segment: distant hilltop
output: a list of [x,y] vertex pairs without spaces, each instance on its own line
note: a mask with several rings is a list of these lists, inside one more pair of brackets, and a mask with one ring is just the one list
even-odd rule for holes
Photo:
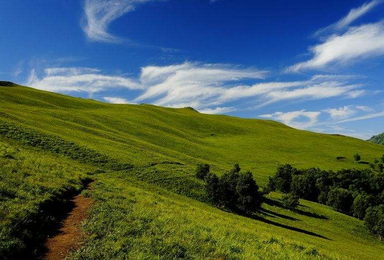
[[0,86],[5,87],[10,87],[16,85],[18,85],[14,83],[9,81],[0,81]]
[[369,141],[372,142],[379,144],[380,144],[384,145],[384,133],[377,135],[372,137]]

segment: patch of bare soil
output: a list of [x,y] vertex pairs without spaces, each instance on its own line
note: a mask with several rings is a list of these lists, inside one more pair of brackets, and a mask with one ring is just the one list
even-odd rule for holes
[[48,238],[45,246],[47,251],[43,259],[48,260],[61,260],[66,258],[70,252],[79,248],[82,241],[84,237],[81,227],[81,223],[86,219],[88,215],[87,213],[93,202],[92,199],[85,197],[81,195],[76,195],[72,200],[74,206],[64,221],[59,231],[54,237]]

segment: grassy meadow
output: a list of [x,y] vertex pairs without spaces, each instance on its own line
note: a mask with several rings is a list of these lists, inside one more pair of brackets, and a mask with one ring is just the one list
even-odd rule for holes
[[348,137],[313,133],[294,129],[273,121],[235,118],[227,116],[201,114],[189,108],[179,109],[163,108],[150,105],[114,105],[56,94],[19,86],[0,87],[0,258],[11,259],[19,252],[31,252],[28,242],[36,235],[36,227],[49,224],[47,206],[63,203],[67,193],[84,189],[84,181],[88,179],[96,180],[91,189],[82,192],[95,200],[89,216],[83,227],[88,236],[82,248],[72,254],[68,259],[299,259],[384,259],[384,245],[366,230],[362,221],[334,211],[328,207],[301,199],[298,210],[290,211],[281,205],[281,193],[271,193],[259,212],[252,217],[244,217],[220,210],[205,203],[204,183],[193,176],[196,163],[209,163],[212,167],[212,171],[220,175],[237,163],[246,171],[252,171],[258,184],[263,188],[279,164],[289,163],[300,169],[314,167],[329,170],[349,168],[367,169],[368,165],[354,163],[353,154],[360,153],[363,161],[370,162],[384,154],[384,146]]

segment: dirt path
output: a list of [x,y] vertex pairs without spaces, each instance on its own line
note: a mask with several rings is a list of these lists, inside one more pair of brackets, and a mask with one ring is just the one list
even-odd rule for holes
[[43,259],[46,260],[63,260],[68,256],[69,252],[73,250],[78,249],[83,238],[83,234],[81,228],[81,222],[87,218],[87,212],[93,202],[91,199],[80,195],[78,195],[72,199],[74,206],[72,210],[69,213],[57,235],[54,236],[48,239],[45,246],[46,246],[47,252]]

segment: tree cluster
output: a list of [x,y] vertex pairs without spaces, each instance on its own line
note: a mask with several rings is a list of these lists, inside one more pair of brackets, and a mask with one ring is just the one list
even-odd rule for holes
[[369,230],[380,238],[384,237],[384,174],[380,171],[348,169],[336,172],[330,171],[326,171],[315,168],[304,170],[299,170],[288,164],[279,166],[274,177],[270,177],[267,189],[271,191],[278,190],[291,196],[283,196],[283,203],[290,207],[295,206],[294,197],[305,199],[327,205],[338,211],[355,217],[364,220]]
[[241,172],[240,166],[236,164],[232,170],[225,173],[220,177],[209,171],[209,165],[197,165],[196,178],[202,179],[203,175],[206,183],[206,193],[207,197],[212,204],[221,208],[224,208],[235,212],[239,212],[245,214],[250,214],[261,207],[262,197],[259,188],[251,172]]

